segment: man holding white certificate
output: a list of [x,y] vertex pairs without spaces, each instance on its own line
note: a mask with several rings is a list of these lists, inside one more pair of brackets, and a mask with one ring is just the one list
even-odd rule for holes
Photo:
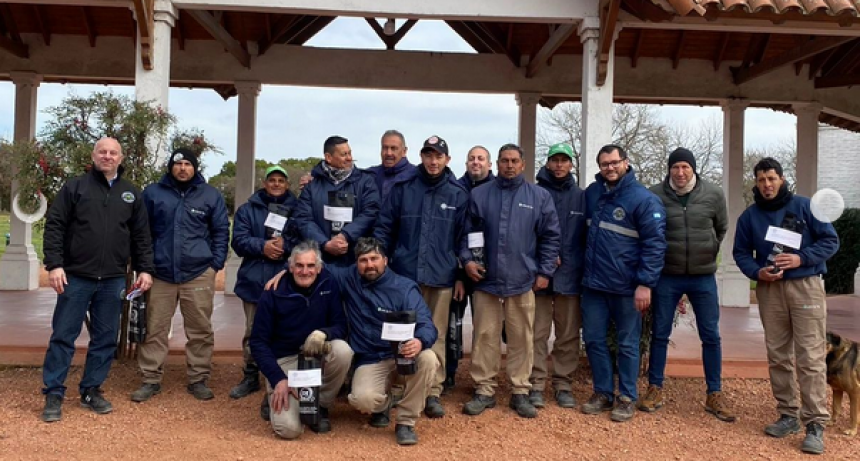
[[826,262],[839,249],[839,239],[833,226],[828,222],[822,222],[812,213],[809,198],[794,195],[788,190],[781,165],[773,158],[764,158],[754,168],[756,184],[753,190],[755,201],[738,219],[733,254],[738,267],[750,279],[758,281],[756,291],[762,323],[764,328],[771,383],[780,418],[765,428],[765,434],[778,438],[798,433],[805,425],[806,437],[801,448],[803,452],[819,454],[824,452],[823,432],[825,423],[831,418],[827,409],[826,342],[826,296],[821,275],[827,272]]

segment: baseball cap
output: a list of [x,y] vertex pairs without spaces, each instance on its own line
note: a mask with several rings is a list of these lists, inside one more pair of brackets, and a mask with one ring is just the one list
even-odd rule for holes
[[265,178],[267,178],[273,173],[277,172],[283,174],[288,180],[289,176],[286,170],[282,167],[278,165],[274,165],[266,169],[265,174]]
[[428,150],[433,150],[439,153],[441,153],[447,156],[449,155],[448,145],[446,141],[438,136],[434,135],[429,138],[425,141],[421,151],[423,153]]
[[555,155],[559,154],[563,154],[567,156],[573,161],[574,156],[573,149],[569,144],[565,143],[558,143],[551,146],[550,147],[547,155],[547,159]]

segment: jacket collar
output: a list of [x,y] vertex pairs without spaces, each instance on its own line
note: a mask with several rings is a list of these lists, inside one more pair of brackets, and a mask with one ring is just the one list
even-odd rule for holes
[[611,191],[606,189],[606,181],[600,173],[597,173],[595,177],[596,182],[601,185],[601,192],[605,194],[610,193],[616,193],[628,187],[636,182],[635,172],[632,166],[631,165],[626,173]]
[[508,179],[498,175],[495,179],[497,185],[502,189],[515,189],[521,186],[524,182],[524,178],[522,174],[520,174],[515,177],[511,179]]
[[574,184],[573,175],[569,174],[563,181],[557,181],[545,166],[539,170],[536,178],[539,184],[561,191],[570,189]]
[[[288,278],[293,276],[287,271],[279,284],[273,294],[278,297],[300,296],[305,297],[301,293],[297,293],[293,288],[292,284]],[[329,272],[324,268],[323,268],[314,283],[312,287],[311,297],[315,295],[323,284],[327,282],[330,277]]]

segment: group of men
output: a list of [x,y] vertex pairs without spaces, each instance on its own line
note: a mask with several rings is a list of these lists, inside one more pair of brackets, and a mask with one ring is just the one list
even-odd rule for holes
[[[696,314],[707,386],[704,409],[725,422],[736,419],[721,389],[721,351],[716,273],[718,252],[729,225],[723,191],[696,174],[696,156],[682,147],[669,154],[667,179],[648,190],[638,181],[622,146],[606,145],[597,153],[599,172],[587,190],[580,189],[572,173],[576,156],[568,144],[551,145],[535,185],[523,178],[526,157],[519,145],[507,144],[498,149],[496,177],[488,149],[475,145],[466,156],[467,173],[458,179],[448,167],[450,152],[445,140],[435,135],[424,141],[417,166],[409,163],[404,135],[392,129],[382,136],[382,164],[364,171],[354,166],[348,139],[334,135],[324,142],[324,158],[305,179],[298,200],[290,193],[287,172],[278,166],[267,169],[262,186],[235,214],[231,248],[243,258],[235,291],[243,302],[246,319],[243,378],[229,395],[239,399],[261,389],[260,371],[267,381],[261,412],[279,436],[290,439],[302,433],[295,391],[287,381],[301,354],[320,356],[325,363],[319,400],[321,419],[309,429],[320,433],[332,430],[327,411],[350,374],[348,403],[370,416],[370,426],[388,427],[391,407],[397,407],[395,438],[403,446],[418,443],[414,425],[422,412],[432,419],[446,415],[441,396],[452,386],[458,358],[449,330],[470,303],[474,327],[470,373],[476,387],[461,412],[475,416],[495,406],[503,337],[511,392],[509,405],[520,417],[536,418],[550,380],[558,406],[577,408],[572,388],[583,339],[593,378],[593,395],[578,408],[587,415],[610,411],[612,421],[629,421],[637,408],[651,413],[664,405],[663,386],[668,341],[680,299],[686,294]],[[112,410],[100,391],[116,344],[119,303],[128,258],[139,275],[135,288],[149,291],[148,335],[138,354],[144,383],[131,397],[140,403],[160,392],[170,322],[178,300],[186,324],[189,392],[201,400],[214,397],[206,383],[211,367],[212,337],[211,316],[214,273],[224,266],[229,231],[224,199],[204,182],[193,154],[180,150],[171,155],[164,178],[141,193],[121,178],[122,152],[116,141],[107,138],[96,143],[93,171],[68,183],[49,212],[45,237],[45,262],[59,296],[45,366],[46,422],[60,419],[64,382],[84,316],[89,312],[91,343],[80,391],[82,404],[101,414]],[[800,431],[798,415],[807,428],[803,451],[823,452],[823,424],[827,421],[824,363],[825,301],[820,277],[839,244],[834,229],[811,215],[809,200],[787,192],[780,164],[769,158],[756,165],[756,201],[738,221],[733,255],[741,270],[757,283],[779,420],[765,429],[777,438]],[[801,223],[802,244],[767,259],[774,244],[767,228],[780,226],[787,213]],[[642,317],[650,307],[653,319],[648,387],[641,400],[637,394]],[[408,312],[415,318],[413,336],[396,347],[382,337],[389,313]],[[399,362],[414,360],[414,373],[399,376],[403,396],[393,397]],[[796,346],[802,405],[798,405],[792,348]],[[555,330],[551,376],[547,362],[550,331]]]

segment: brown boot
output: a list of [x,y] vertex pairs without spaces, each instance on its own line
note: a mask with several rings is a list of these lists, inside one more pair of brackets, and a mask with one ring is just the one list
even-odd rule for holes
[[655,385],[650,385],[644,397],[639,400],[638,407],[641,411],[650,412],[654,412],[664,405],[664,401],[662,393],[662,388]]
[[705,410],[721,420],[727,422],[734,422],[737,418],[730,408],[724,395],[722,392],[712,392],[714,393],[708,394],[705,406]]

